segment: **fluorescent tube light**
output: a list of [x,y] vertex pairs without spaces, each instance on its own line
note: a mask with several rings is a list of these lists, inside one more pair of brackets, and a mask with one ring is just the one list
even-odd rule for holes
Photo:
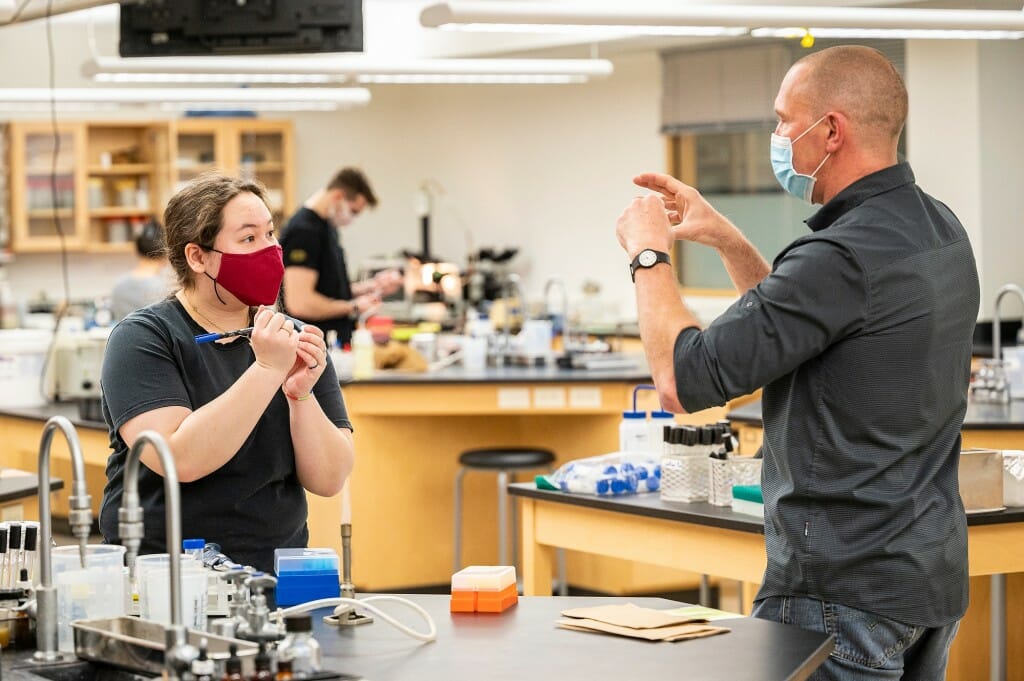
[[0,109],[11,110],[22,105],[41,105],[45,107],[54,101],[59,106],[89,104],[104,105],[156,105],[192,109],[219,109],[235,107],[276,110],[326,110],[368,104],[371,94],[364,88],[104,88],[59,88],[52,90],[45,88],[0,88]]
[[1024,38],[1024,31],[908,29],[856,28],[829,28],[812,26],[807,28],[760,28],[752,30],[750,34],[755,37],[781,37],[788,38],[801,37],[809,33],[816,38],[904,39],[952,39],[995,40],[1018,39]]
[[786,29],[796,26],[813,26],[821,29],[845,29],[863,31],[909,31],[913,37],[981,37],[980,32],[988,33],[983,37],[1016,39],[1024,35],[1024,12],[1011,10],[926,9],[906,8],[737,5],[683,5],[677,2],[634,1],[611,4],[563,0],[541,3],[518,0],[452,0],[424,7],[420,17],[422,26],[470,30],[500,26],[549,33],[554,26],[594,29],[611,28],[640,34],[654,26],[658,30],[705,28],[715,30],[727,27],[746,29]]
[[640,35],[698,37],[739,36],[747,33],[746,27],[708,26],[635,25],[624,26],[604,25],[588,25],[521,23],[471,23],[469,24],[444,24],[438,28],[446,30],[454,30],[480,32],[513,33],[556,33],[608,39],[630,37]]
[[356,56],[326,57],[226,57],[131,58],[99,57],[88,60],[82,66],[82,74],[102,82],[288,83],[352,81],[382,83],[412,82],[423,83],[507,83],[582,82],[590,78],[605,77],[613,72],[612,62],[600,59],[450,59],[374,60]]

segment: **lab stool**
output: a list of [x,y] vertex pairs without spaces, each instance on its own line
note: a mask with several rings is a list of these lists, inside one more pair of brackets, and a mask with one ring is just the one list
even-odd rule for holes
[[[531,469],[544,468],[551,470],[555,457],[554,453],[547,449],[528,447],[488,447],[464,451],[459,457],[459,468],[455,477],[454,514],[454,562],[453,573],[462,569],[461,554],[462,479],[469,470],[497,472],[498,493],[499,565],[516,565],[518,561],[518,517],[516,513],[512,513],[513,562],[509,564],[507,551],[508,539],[508,499],[507,486],[514,478],[516,472]],[[567,595],[564,549],[557,549],[558,595]]]

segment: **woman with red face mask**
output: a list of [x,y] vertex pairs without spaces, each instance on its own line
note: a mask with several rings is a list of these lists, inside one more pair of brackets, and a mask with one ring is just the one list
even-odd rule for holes
[[[129,315],[110,334],[102,371],[103,414],[110,430],[111,448],[99,526],[107,542],[119,543],[117,513],[120,505],[126,454],[142,430],[154,430],[165,436],[173,453],[181,486],[183,536],[215,541],[233,561],[272,571],[274,548],[307,546],[305,491],[328,497],[339,492],[353,465],[352,430],[321,330],[284,315],[276,309],[284,268],[264,190],[259,183],[213,174],[196,179],[169,200],[164,219],[168,257],[181,287],[168,298]],[[141,552],[165,551],[162,467],[153,449],[142,454],[139,481],[146,533]],[[201,344],[195,342],[196,335],[250,328],[252,334]]]

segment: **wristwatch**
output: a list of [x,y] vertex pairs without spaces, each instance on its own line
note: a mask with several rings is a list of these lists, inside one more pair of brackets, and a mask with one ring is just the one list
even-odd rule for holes
[[651,249],[644,249],[631,261],[629,268],[632,281],[635,283],[635,273],[638,268],[650,268],[659,263],[671,263],[669,254]]

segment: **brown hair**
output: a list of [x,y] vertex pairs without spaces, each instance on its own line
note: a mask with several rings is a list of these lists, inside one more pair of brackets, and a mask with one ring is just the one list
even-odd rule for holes
[[908,96],[903,80],[893,64],[879,51],[865,46],[843,45],[826,49],[803,57],[796,64],[805,66],[808,70],[803,86],[803,93],[809,105],[817,109],[816,116],[829,110],[842,111],[867,136],[889,143],[898,139],[907,118]]
[[358,195],[362,195],[370,207],[377,207],[378,200],[364,173],[359,169],[351,167],[346,167],[338,171],[327,186],[327,190],[341,189],[347,199],[352,200]]
[[207,248],[211,246],[222,227],[222,216],[225,205],[244,191],[253,194],[267,204],[266,188],[257,181],[231,177],[214,172],[200,175],[172,197],[168,203],[164,215],[167,255],[181,286],[188,287],[194,280],[195,274],[188,265],[185,253],[186,246],[191,242]]

